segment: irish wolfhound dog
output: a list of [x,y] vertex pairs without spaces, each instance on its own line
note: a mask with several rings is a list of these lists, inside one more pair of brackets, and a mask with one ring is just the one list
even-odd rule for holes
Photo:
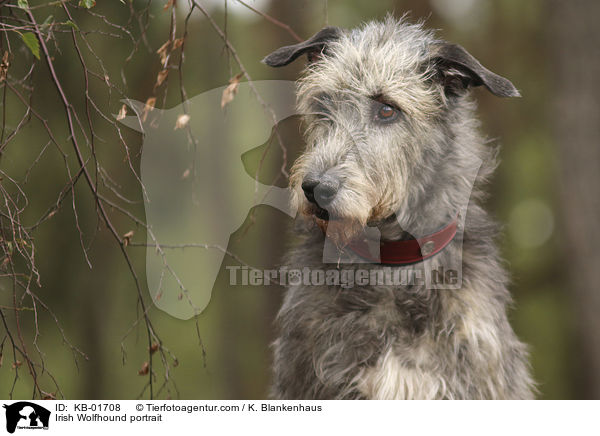
[[[441,289],[419,280],[395,282],[369,281],[348,287],[334,281],[316,284],[298,280],[288,287],[278,318],[279,335],[274,344],[274,378],[272,398],[287,399],[532,399],[534,387],[528,368],[526,347],[518,340],[507,320],[506,309],[510,301],[506,274],[494,242],[497,227],[481,206],[484,185],[496,166],[496,152],[479,134],[469,89],[481,85],[499,97],[520,96],[510,81],[489,71],[461,47],[436,39],[434,34],[418,25],[389,17],[382,22],[370,22],[351,32],[328,26],[303,43],[280,48],[265,58],[264,63],[276,67],[286,65],[305,53],[309,62],[298,87],[298,107],[306,123],[306,151],[294,165],[290,181],[301,217],[300,242],[288,258],[290,268],[315,270],[360,271],[410,272],[407,277],[417,278],[440,267],[459,273],[457,289]],[[360,250],[366,229],[379,231],[380,258],[369,263],[369,251]],[[323,246],[327,241],[347,257],[343,264],[324,262]]]

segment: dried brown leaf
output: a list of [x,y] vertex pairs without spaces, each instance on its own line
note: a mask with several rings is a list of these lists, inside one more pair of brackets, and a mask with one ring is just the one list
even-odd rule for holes
[[127,109],[126,105],[122,105],[121,109],[120,109],[118,114],[116,118],[116,120],[121,120],[125,118],[127,113]]
[[9,51],[5,51],[4,55],[0,64],[0,83],[6,80],[7,74],[8,69],[10,64],[8,59],[9,55]]
[[171,40],[167,41],[157,50],[157,54],[159,55],[161,63],[163,66],[166,62],[168,55],[170,52],[169,47],[170,49]]
[[166,79],[168,75],[169,71],[170,70],[164,69],[158,73],[156,81],[155,88],[157,88],[162,85],[162,84]]
[[243,72],[241,72],[229,80],[229,84],[223,92],[221,102],[221,108],[223,108],[234,99],[236,93],[238,89],[241,77],[243,76]]
[[138,375],[147,375],[149,372],[149,364],[148,362],[144,362],[141,368],[138,372]]
[[186,127],[191,117],[187,114],[182,114],[178,116],[174,129],[174,130],[179,129]]
[[5,269],[7,265],[8,265],[10,261],[10,257],[8,256],[6,256],[2,261],[1,265],[0,263],[0,268]]
[[133,238],[134,232],[135,231],[131,230],[123,235],[123,243],[125,247],[127,247],[131,241],[132,236]]
[[142,115],[142,121],[145,122],[147,118],[148,113],[152,111],[154,109],[156,102],[156,97],[151,97],[147,99]]
[[183,45],[184,42],[184,38],[182,37],[183,38],[178,38],[173,41],[172,46],[172,50],[175,50]]

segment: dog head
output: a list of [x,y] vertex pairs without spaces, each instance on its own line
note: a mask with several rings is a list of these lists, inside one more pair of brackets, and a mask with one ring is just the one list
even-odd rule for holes
[[512,83],[486,69],[462,47],[436,39],[433,33],[416,24],[389,17],[382,22],[372,22],[352,31],[329,27],[323,29],[307,41],[278,49],[263,60],[268,65],[279,68],[306,54],[309,60],[303,76],[298,83],[298,108],[305,120],[306,152],[295,162],[290,179],[296,205],[308,217],[329,230],[327,234],[344,244],[366,225],[378,225],[395,216],[400,224],[409,227],[424,217],[441,220],[451,212],[458,193],[472,190],[464,172],[477,161],[489,159],[489,151],[477,133],[477,124],[473,116],[474,102],[468,97],[470,88],[483,86],[497,96],[511,97],[520,95]]

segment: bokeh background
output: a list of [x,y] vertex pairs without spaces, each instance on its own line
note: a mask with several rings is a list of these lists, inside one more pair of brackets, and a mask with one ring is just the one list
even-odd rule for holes
[[[122,128],[124,147],[114,126],[91,105],[92,100],[104,114],[118,114],[125,96],[141,101],[155,97],[156,107],[167,108],[182,103],[181,84],[189,97],[226,84],[241,71],[230,47],[253,80],[296,80],[302,68],[302,61],[273,71],[258,61],[272,50],[296,42],[284,24],[305,39],[327,24],[349,28],[390,13],[398,17],[409,11],[411,20],[425,20],[426,27],[439,29],[439,37],[462,44],[489,69],[510,79],[522,93],[521,99],[500,100],[481,90],[475,90],[484,132],[502,145],[500,165],[491,186],[488,207],[504,226],[501,247],[513,280],[511,290],[516,300],[509,317],[519,337],[530,345],[533,372],[543,399],[600,398],[600,287],[595,281],[600,265],[600,151],[599,34],[596,23],[600,10],[597,0],[382,0],[378,2],[329,0],[247,0],[247,5],[270,16],[271,20],[234,0],[198,0],[232,44],[229,48],[204,14],[184,1],[131,1],[82,4],[30,0],[31,12],[45,34],[58,77],[83,126],[77,133],[93,174],[95,157],[103,169],[96,175],[100,192],[143,222],[144,214],[142,191],[130,167],[138,168],[143,137],[133,130]],[[1,53],[9,52],[7,76],[0,85],[3,126],[0,164],[3,201],[0,205],[3,256],[0,260],[0,355],[0,397],[29,398],[35,391],[26,361],[11,346],[12,339],[26,346],[45,393],[70,399],[124,399],[148,396],[146,368],[149,346],[135,284],[118,244],[99,217],[94,197],[82,179],[75,184],[75,202],[70,193],[49,218],[46,213],[69,181],[64,162],[77,171],[64,110],[42,52],[38,60],[19,35],[28,32],[28,18],[14,1],[0,1]],[[154,308],[149,300],[145,279],[145,229],[115,208],[106,207],[116,229],[129,243],[125,249],[131,258],[154,329],[160,335],[170,369],[166,385],[160,353],[153,353],[154,396],[193,399],[228,399],[265,398],[268,387],[273,320],[283,293],[279,286],[258,287],[228,286],[228,274],[223,265],[208,308],[195,319],[182,322]],[[258,205],[230,241],[227,249],[263,268],[277,265],[284,252],[291,221],[274,209]],[[27,286],[32,268],[14,252],[21,240],[10,225],[15,209],[35,248],[35,265],[41,278]],[[183,68],[178,69],[182,49],[173,50],[168,80],[156,86],[162,66],[158,50],[174,31],[176,39],[185,36]],[[281,123],[291,161],[302,147],[296,119]],[[282,158],[270,148],[260,175],[263,181],[275,178]],[[266,146],[242,157],[249,174],[255,175]],[[28,292],[35,293],[55,315],[38,306],[37,317]],[[46,120],[65,156],[51,143],[41,118]],[[81,58],[87,64],[89,101]],[[87,360],[72,349],[63,337],[87,355]],[[93,150],[83,133],[95,138]],[[79,42],[81,59],[72,39]]]

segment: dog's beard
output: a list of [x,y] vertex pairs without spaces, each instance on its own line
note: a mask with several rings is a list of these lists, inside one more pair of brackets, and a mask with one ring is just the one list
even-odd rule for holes
[[360,234],[362,233],[367,223],[358,219],[352,218],[335,216],[328,212],[323,213],[323,210],[311,205],[305,205],[302,210],[304,218],[315,224],[334,244],[340,248],[344,247]]
[[326,237],[332,241],[338,248],[343,248],[347,245],[360,234],[363,232],[365,225],[356,220],[350,219],[323,220],[315,217],[316,223],[326,235]]

